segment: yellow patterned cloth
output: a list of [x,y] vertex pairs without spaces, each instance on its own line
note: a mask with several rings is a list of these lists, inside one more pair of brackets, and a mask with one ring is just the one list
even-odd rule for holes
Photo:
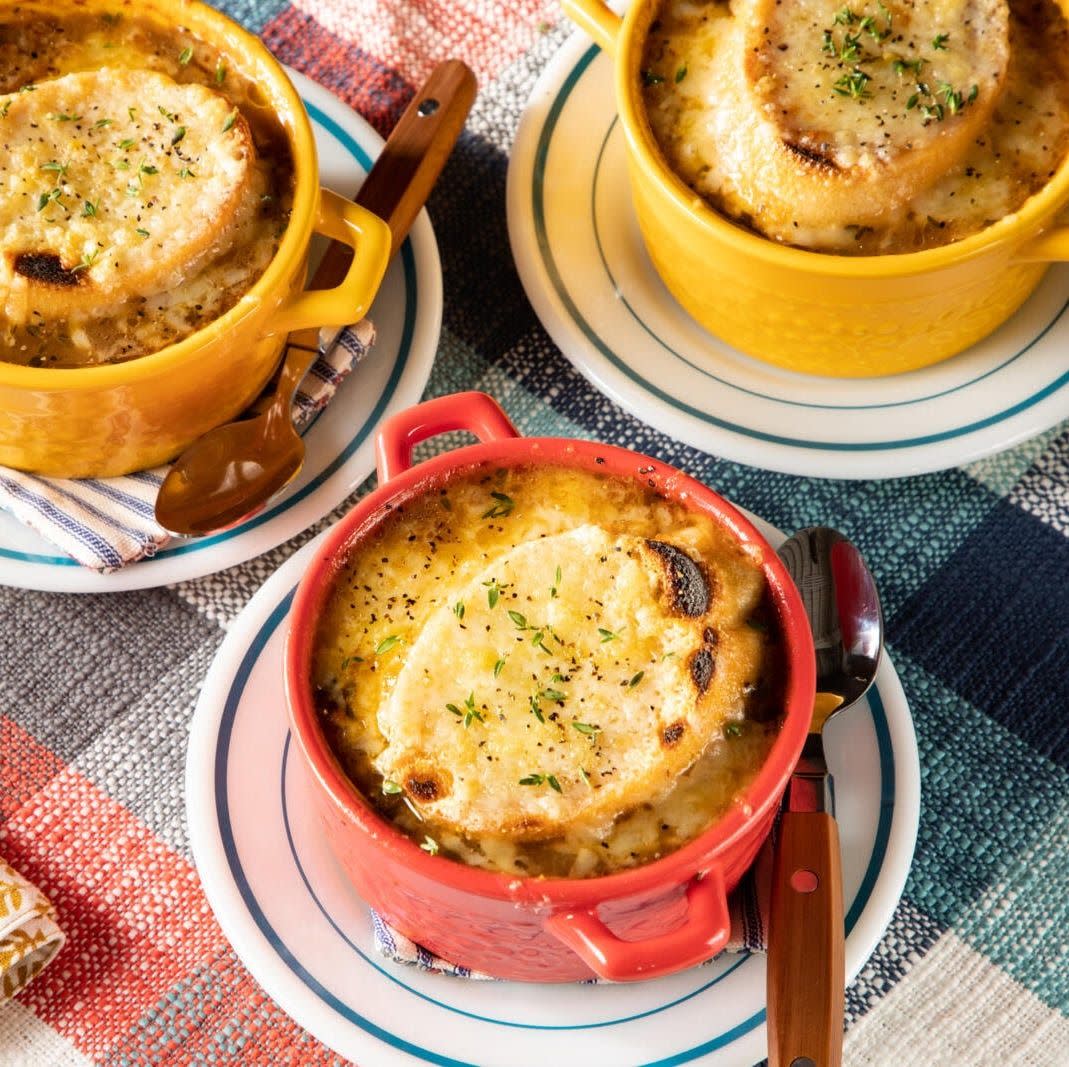
[[0,1006],[16,995],[49,963],[64,944],[66,936],[55,922],[55,911],[47,897],[0,858]]

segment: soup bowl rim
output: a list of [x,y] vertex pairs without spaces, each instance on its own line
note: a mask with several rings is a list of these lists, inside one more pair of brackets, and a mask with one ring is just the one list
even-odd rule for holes
[[[291,726],[319,790],[326,792],[334,809],[361,830],[370,844],[389,853],[401,866],[428,879],[480,897],[534,903],[548,907],[593,905],[605,900],[656,893],[706,871],[778,803],[799,756],[808,730],[815,686],[812,638],[801,600],[779,557],[750,521],[720,495],[692,477],[652,457],[620,447],[579,439],[516,436],[463,447],[437,456],[386,479],[381,482],[331,529],[307,566],[288,616],[285,654],[285,688]],[[311,684],[312,659],[320,614],[351,551],[395,507],[433,491],[464,472],[494,466],[546,465],[585,469],[632,479],[655,479],[660,493],[710,516],[758,555],[776,609],[787,671],[783,718],[774,743],[736,804],[687,843],[664,856],[625,870],[584,878],[544,877],[491,871],[429,853],[377,811],[344,772],[318,720]],[[483,394],[459,394],[453,401]]]

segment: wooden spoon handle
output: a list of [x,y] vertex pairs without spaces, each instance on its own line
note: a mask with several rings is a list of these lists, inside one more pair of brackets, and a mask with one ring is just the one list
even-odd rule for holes
[[[413,222],[425,203],[463,127],[475,97],[476,84],[473,72],[460,60],[448,60],[437,66],[413,98],[395,127],[355,199],[386,222],[392,234],[391,256],[398,252]],[[310,288],[333,288],[345,277],[353,249],[332,241],[310,283]]]
[[785,812],[781,816],[772,875],[767,970],[769,1067],[841,1067],[845,975],[842,882],[838,829],[833,817],[825,812]]
[[[448,60],[437,66],[416,94],[394,128],[356,197],[356,202],[373,212],[386,222],[391,231],[391,258],[398,252],[414,220],[422,208],[455,144],[475,98],[476,82],[473,72],[460,60]],[[310,289],[333,289],[345,278],[354,250],[339,241],[331,241],[308,285]],[[318,351],[320,340],[318,329],[303,329],[290,334],[281,360],[298,357],[293,351]]]

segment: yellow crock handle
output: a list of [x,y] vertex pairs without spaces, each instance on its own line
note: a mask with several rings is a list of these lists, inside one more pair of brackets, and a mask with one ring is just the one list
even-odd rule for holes
[[622,22],[622,18],[614,12],[601,0],[562,0],[562,6],[565,13],[577,26],[591,36],[601,49],[610,55],[615,55],[616,44]]
[[336,288],[299,292],[283,305],[271,322],[272,332],[287,334],[296,330],[329,326],[344,326],[358,321],[365,315],[377,292],[388,263],[391,239],[389,227],[373,213],[329,190],[322,189],[316,231],[352,247],[354,251],[353,259],[342,282]]
[[1025,243],[1015,257],[1018,262],[1069,262],[1069,224],[1062,223],[1045,232]]

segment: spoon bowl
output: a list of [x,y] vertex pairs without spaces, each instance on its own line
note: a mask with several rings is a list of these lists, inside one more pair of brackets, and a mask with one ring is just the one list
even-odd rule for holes
[[835,711],[840,711],[859,700],[872,684],[879,666],[883,642],[883,617],[875,581],[858,548],[840,532],[829,527],[818,526],[803,529],[792,535],[778,551],[800,592],[813,633],[816,656],[818,692],[842,698]]
[[[251,508],[259,506],[250,494],[264,503],[285,487],[300,471],[304,460],[305,448],[303,440],[294,428],[289,410],[293,394],[280,386],[267,410],[252,418],[224,425],[205,435],[188,448],[166,476],[156,504],[156,518],[164,528],[190,536],[203,536],[235,524],[248,516]],[[288,360],[286,369],[298,383],[308,368],[292,367]],[[314,352],[309,359],[309,365],[315,358]]]

